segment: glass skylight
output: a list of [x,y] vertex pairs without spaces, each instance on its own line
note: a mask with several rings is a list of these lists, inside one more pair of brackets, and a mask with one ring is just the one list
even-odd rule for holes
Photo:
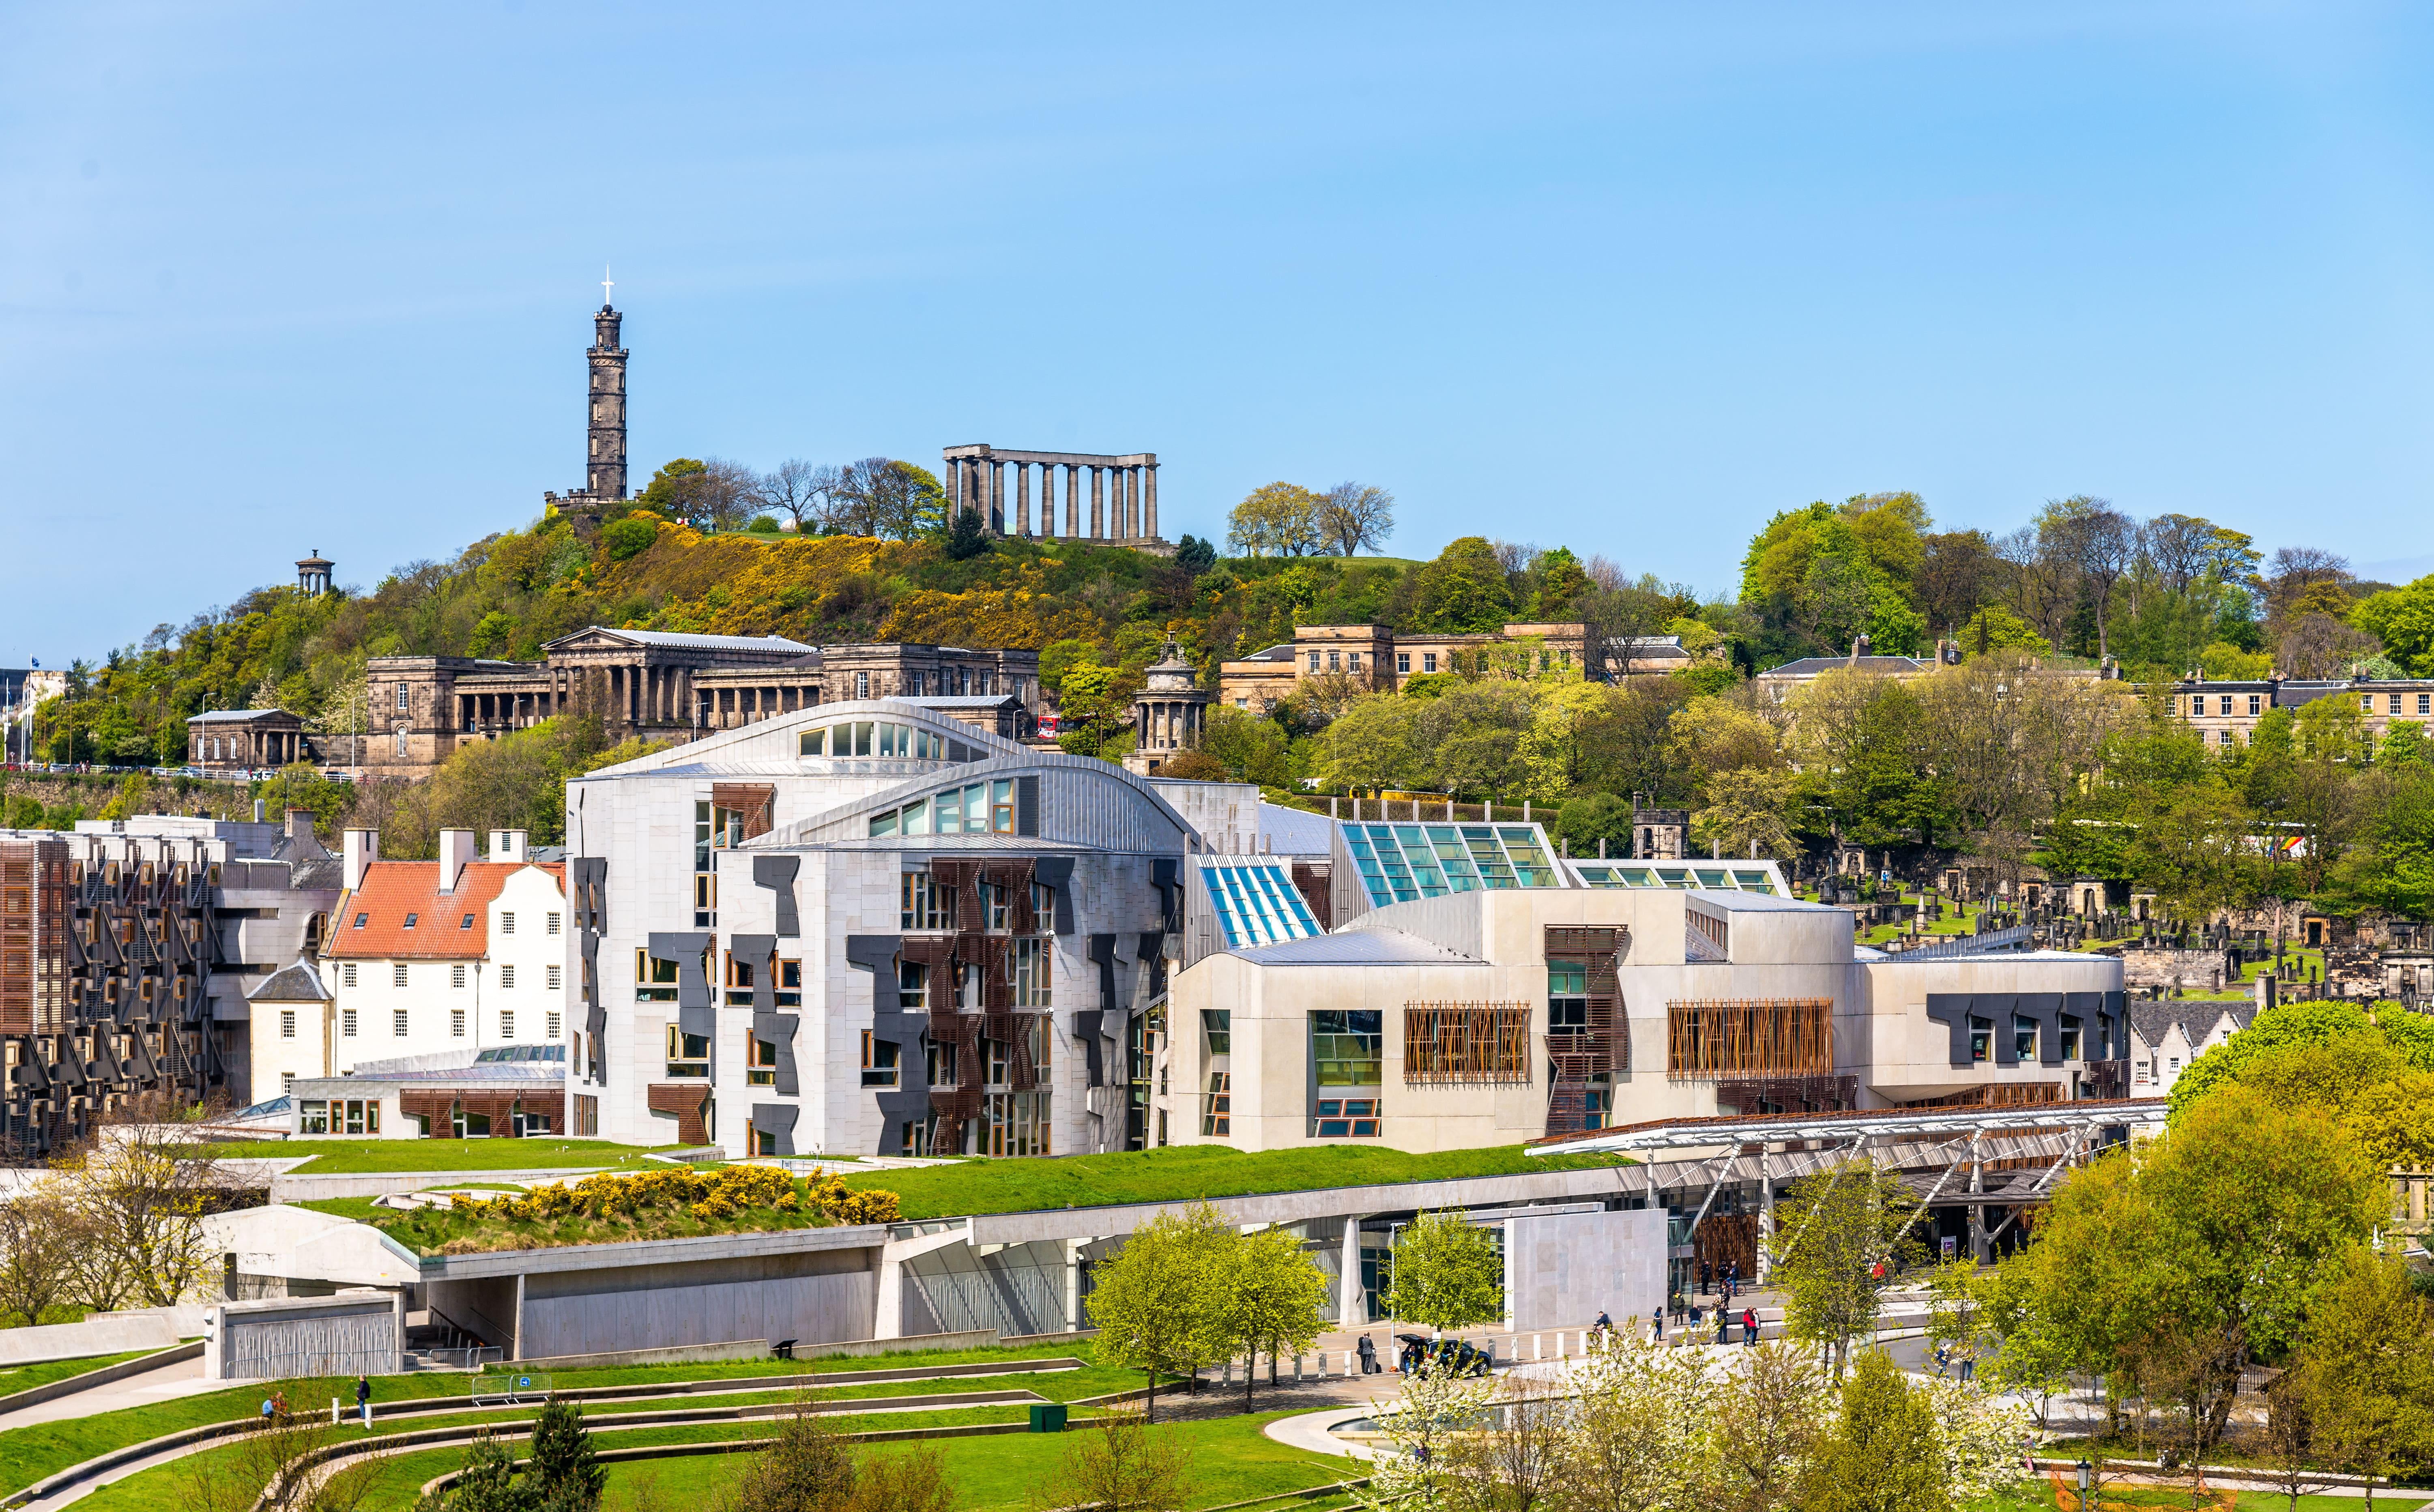
[[1203,864],[1202,876],[1229,947],[1255,946],[1314,936],[1322,932],[1292,879],[1286,864]]
[[1456,892],[1523,887],[1557,887],[1564,885],[1551,859],[1551,850],[1537,825],[1390,823],[1346,823],[1342,827],[1350,851],[1373,906]]
[[1785,892],[1773,867],[1725,863],[1688,864],[1595,861],[1568,863],[1582,884],[1592,888],[1659,888],[1742,891],[1780,896]]

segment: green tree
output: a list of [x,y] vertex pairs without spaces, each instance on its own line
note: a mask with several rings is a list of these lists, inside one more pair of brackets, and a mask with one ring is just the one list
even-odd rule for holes
[[1603,843],[1604,853],[1617,858],[1631,855],[1633,836],[1633,808],[1627,799],[1610,792],[1597,792],[1568,799],[1548,826],[1550,836],[1565,843],[1574,857],[1596,857]]
[[1380,551],[1394,530],[1393,495],[1382,488],[1346,481],[1318,496],[1311,520],[1319,539],[1339,556],[1350,558],[1363,549]]
[[1101,1414],[1068,1432],[1056,1470],[1033,1493],[1036,1512],[1160,1512],[1185,1504],[1192,1495],[1192,1457],[1190,1446],[1172,1430],[1152,1427],[1147,1416],[1118,1411]]
[[599,1504],[608,1473],[597,1458],[579,1409],[572,1403],[553,1397],[535,1418],[526,1473],[545,1512],[592,1512]]
[[626,561],[648,548],[657,541],[659,526],[652,519],[639,515],[630,515],[606,526],[601,533],[601,541],[611,563]]
[[1532,575],[1535,580],[1533,601],[1528,611],[1534,620],[1543,623],[1564,623],[1577,617],[1576,601],[1593,586],[1574,553],[1560,545],[1542,554],[1533,565]]
[[1252,782],[1265,787],[1287,787],[1295,778],[1286,733],[1274,720],[1222,703],[1208,708],[1202,730],[1200,749],[1222,765],[1234,780]]
[[1225,1261],[1225,1328],[1234,1349],[1244,1358],[1245,1412],[1251,1410],[1256,1358],[1264,1352],[1273,1362],[1306,1349],[1321,1331],[1318,1310],[1327,1291],[1327,1279],[1304,1249],[1298,1236],[1286,1229],[1270,1228],[1239,1237]]
[[1103,755],[1107,745],[1126,727],[1128,703],[1119,685],[1121,674],[1116,669],[1093,663],[1070,666],[1063,674],[1059,702],[1060,746],[1071,754]]
[[856,1485],[855,1465],[848,1444],[814,1412],[814,1400],[807,1394],[797,1397],[793,1411],[777,1418],[777,1433],[765,1448],[748,1458],[743,1472],[733,1479],[721,1512],[847,1512],[853,1506]]
[[1767,1261],[1766,1283],[1784,1292],[1787,1332],[1828,1349],[1838,1380],[1844,1369],[1853,1339],[1873,1337],[1882,1290],[1891,1283],[1893,1268],[1919,1251],[1909,1232],[1917,1206],[1895,1174],[1856,1158],[1800,1178],[1776,1207],[1773,1230],[1763,1239]]
[[1278,481],[1259,488],[1238,504],[1229,514],[1228,543],[1238,555],[1251,557],[1305,556],[1321,542],[1320,496],[1300,486]]
[[418,1512],[540,1512],[531,1482],[515,1478],[515,1454],[509,1444],[486,1430],[478,1432],[468,1450],[465,1465],[454,1486],[444,1494],[426,1495],[418,1505]]
[[950,560],[964,561],[986,555],[992,548],[978,510],[965,509],[956,512],[947,533],[945,554]]
[[1492,544],[1483,536],[1457,539],[1415,574],[1405,629],[1444,634],[1490,632],[1501,628],[1511,618],[1515,607],[1506,575]]
[[1801,782],[1795,773],[1747,768],[1716,774],[1707,783],[1707,802],[1692,816],[1691,835],[1723,856],[1790,860],[1801,851],[1792,833]]
[[1439,1331],[1457,1330],[1503,1316],[1502,1263],[1488,1230],[1469,1223],[1457,1213],[1423,1211],[1399,1231],[1393,1252],[1391,1280],[1386,1298],[1395,1315]]
[[2402,1264],[2360,1245],[2335,1257],[2314,1295],[2298,1353],[2317,1443],[2346,1469],[2368,1478],[2368,1505],[2372,1505],[2373,1481],[2434,1454],[2434,1313]]
[[2434,574],[2399,588],[2374,593],[2357,604],[2347,615],[2350,625],[2381,640],[2387,654],[2407,667],[2412,677],[2434,677]]
[[1238,1235],[1205,1200],[1177,1211],[1163,1211],[1130,1235],[1115,1255],[1099,1267],[1090,1301],[1091,1318],[1100,1331],[1095,1349],[1102,1362],[1144,1372],[1149,1385],[1142,1420],[1154,1419],[1157,1377],[1161,1374],[1187,1374],[1222,1354],[1229,1345],[1226,1288]]
[[1323,730],[1318,738],[1321,780],[1327,786],[1356,791],[1398,788],[1412,782],[1420,764],[1416,737],[1417,704],[1385,696],[1359,698]]
[[1803,1512],[1950,1512],[1944,1455],[1934,1417],[1923,1391],[1911,1385],[1885,1353],[1872,1349],[1862,1353],[1842,1388],[1840,1418],[1819,1450],[1798,1503]]

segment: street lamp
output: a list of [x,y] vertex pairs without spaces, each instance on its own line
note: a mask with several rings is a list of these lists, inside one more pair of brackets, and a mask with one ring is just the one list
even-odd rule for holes
[[2076,1470],[2079,1494],[2079,1506],[2083,1512],[2087,1506],[2091,1482],[2091,1466],[2089,1461],[2083,1459],[2076,1463]]

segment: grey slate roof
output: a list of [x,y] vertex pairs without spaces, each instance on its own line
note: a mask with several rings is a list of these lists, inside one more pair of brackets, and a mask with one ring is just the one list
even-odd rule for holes
[[1421,964],[1484,964],[1478,960],[1402,931],[1391,929],[1361,929],[1256,947],[1237,948],[1226,953],[1261,965],[1290,966],[1304,965],[1346,966]]
[[1934,664],[1929,661],[1902,656],[1870,655],[1854,660],[1848,657],[1806,658],[1761,671],[1758,677],[1814,676],[1829,670],[1855,666],[1863,672],[1894,673],[1925,670]]
[[2182,1026],[2184,1038],[2193,1048],[2210,1035],[2227,1013],[2238,1030],[2246,1028],[2254,1017],[2254,1000],[2233,1001],[2228,1000],[2132,1001],[2128,1005],[2132,1027],[2139,1039],[2150,1047],[2161,1043],[2175,1022]]
[[1258,806],[1258,833],[1275,854],[1323,857],[1330,853],[1334,821],[1328,816],[1262,800]]
[[189,716],[185,722],[190,724],[229,722],[241,723],[274,717],[295,717],[283,709],[266,709],[212,711]]
[[815,647],[780,636],[752,637],[598,627],[598,632],[625,640],[635,644],[694,649],[711,649],[789,650],[798,653],[812,653]]
[[248,995],[248,1002],[302,1002],[324,1003],[334,1001],[334,996],[324,986],[313,962],[308,959],[300,959],[266,978]]

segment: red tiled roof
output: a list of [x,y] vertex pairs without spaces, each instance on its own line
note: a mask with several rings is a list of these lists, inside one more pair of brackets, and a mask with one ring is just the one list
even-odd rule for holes
[[[327,954],[337,958],[471,959],[487,955],[488,908],[522,863],[474,861],[466,865],[453,893],[441,894],[438,861],[370,862],[357,889],[341,900]],[[556,867],[540,868],[556,876],[563,887],[562,872]],[[413,928],[404,927],[409,915],[417,919]]]

